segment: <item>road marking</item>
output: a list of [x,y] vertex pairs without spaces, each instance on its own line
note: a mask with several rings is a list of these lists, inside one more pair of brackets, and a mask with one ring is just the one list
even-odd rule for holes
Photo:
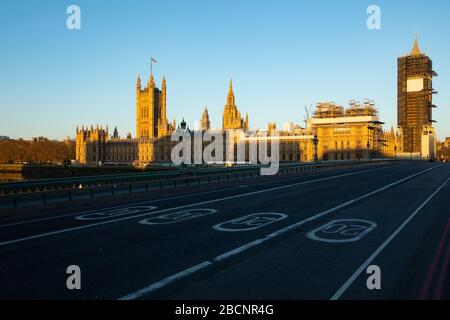
[[142,220],[138,223],[145,225],[171,224],[193,219],[212,214],[218,211],[215,209],[206,209],[200,208],[202,209],[190,209],[166,214],[157,216]]
[[378,225],[376,223],[371,221],[358,219],[342,219],[332,221],[313,230],[306,234],[306,237],[312,240],[316,241],[332,243],[346,243],[358,241],[364,237]]
[[308,218],[288,226],[259,239],[255,240],[219,255],[210,261],[206,261],[187,270],[196,270],[188,273],[181,272],[151,284],[139,290],[118,299],[136,299],[159,289],[168,284],[165,284],[166,279],[173,279],[170,283],[190,275],[198,271],[222,261],[223,261],[268,241],[278,237],[291,231],[299,228],[307,223],[339,210],[371,196],[375,195],[404,182],[412,179],[415,177],[440,167],[440,165],[424,170],[402,179],[396,181],[378,189],[338,205],[330,209],[321,212]]
[[405,227],[428,203],[429,201],[443,189],[450,180],[449,177],[445,182],[438,187],[409,217],[383,242],[363,264],[354,272],[346,282],[342,285],[330,299],[333,300],[338,300],[346,291],[353,283],[358,277],[372,262],[389,244]]
[[[138,218],[153,214],[161,213],[170,211],[219,202],[269,192],[289,188],[294,186],[310,184],[316,182],[332,180],[345,176],[353,175],[358,173],[351,173],[323,178],[292,184],[260,190],[211,200],[195,203],[180,206],[147,213],[140,214],[133,216],[119,218],[112,220],[104,221],[86,225],[62,229],[26,237],[0,242],[0,247],[8,245],[22,242],[46,237],[95,227],[114,223]],[[398,184],[435,169],[441,166],[434,166],[397,181],[383,188],[384,191],[387,188]]]
[[251,231],[266,226],[275,222],[283,220],[289,216],[287,214],[279,213],[256,213],[226,221],[218,224],[212,227],[214,229],[218,231],[227,232],[234,232]]
[[[173,200],[215,193],[221,192],[225,192],[234,189],[232,188],[224,188],[220,190],[209,191],[191,194],[186,194],[165,198],[151,200],[142,202],[138,202],[131,204],[121,205],[110,207],[105,209],[119,208],[126,207],[132,205],[151,204],[156,202]],[[86,211],[73,213],[62,215],[36,219],[13,223],[7,224],[0,224],[0,228],[13,226],[37,222],[47,221],[71,216],[74,216],[99,210],[100,209],[93,209]],[[381,166],[381,167],[364,170],[360,170],[355,172],[328,177],[331,178],[337,178],[364,173],[386,169],[391,168],[390,166]],[[298,179],[300,177],[292,177],[288,178],[282,179],[276,181],[272,181],[257,183],[241,186],[241,188],[251,187],[265,185],[273,184],[276,182],[284,182]],[[312,180],[305,181],[320,182],[317,178]],[[319,174],[325,174],[330,172],[324,172]]]
[[75,217],[76,220],[86,221],[93,220],[100,220],[114,218],[114,217],[127,215],[145,212],[152,211],[158,208],[155,206],[130,206],[125,208],[113,209],[99,210],[95,212]]
[[134,300],[144,295],[149,292],[154,291],[161,288],[166,286],[182,278],[186,277],[195,273],[211,265],[212,262],[206,261],[204,262],[173,275],[154,283],[147,287],[132,293],[121,298],[118,300]]
[[102,208],[93,209],[89,210],[62,215],[55,216],[35,219],[25,221],[6,224],[0,224],[0,228],[21,225],[26,224],[51,220],[67,217],[81,215],[99,211],[100,210],[111,210],[130,207],[130,206],[134,206],[146,204],[150,203],[155,201],[146,201],[142,202],[138,202],[133,204],[127,204]]

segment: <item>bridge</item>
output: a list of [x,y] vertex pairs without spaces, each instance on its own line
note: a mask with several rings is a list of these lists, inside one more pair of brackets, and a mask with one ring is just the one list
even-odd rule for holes
[[[379,161],[357,164],[345,162],[282,167],[279,176],[258,176],[256,168],[216,171],[195,172],[162,178],[126,177],[110,180],[62,181],[61,185],[99,183],[108,188],[115,183],[137,191],[111,194],[84,198],[35,204],[18,203],[17,207],[0,208],[0,241],[1,281],[0,299],[62,298],[69,299],[369,299],[450,299],[449,263],[450,241],[450,164],[415,161]],[[81,271],[81,290],[67,289],[68,267],[76,265]],[[381,288],[368,288],[368,272],[376,266],[380,272]],[[27,192],[21,191],[3,197],[74,191],[73,189]],[[163,188],[152,183],[164,181]],[[144,183],[152,187],[146,192]]]
[[[234,167],[212,166],[197,166],[185,167],[175,170],[155,172],[115,174],[49,179],[42,179],[27,181],[0,183],[0,207],[12,207],[68,201],[85,198],[93,198],[101,196],[110,196],[123,193],[148,192],[152,190],[159,190],[195,184],[212,183],[237,179],[252,179],[260,175],[262,165],[243,165]],[[346,167],[379,162],[391,161],[391,159],[376,159],[372,161],[363,160],[359,161],[337,161],[310,163],[281,163],[279,171],[279,175],[293,172],[306,172],[341,167]]]

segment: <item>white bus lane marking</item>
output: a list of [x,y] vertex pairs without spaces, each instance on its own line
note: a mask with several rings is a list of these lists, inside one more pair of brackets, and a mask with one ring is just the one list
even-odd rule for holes
[[275,222],[283,220],[289,216],[287,214],[279,213],[255,213],[249,215],[223,222],[212,227],[217,231],[230,232],[236,232],[249,231],[257,229],[266,226]]
[[74,218],[77,220],[84,220],[82,221],[91,220],[99,220],[112,218],[120,216],[129,215],[138,213],[149,212],[158,208],[155,206],[132,206],[128,207],[113,209],[107,209],[101,210],[87,214],[81,215]]
[[306,235],[309,239],[317,241],[333,243],[346,243],[353,242],[357,241],[361,239],[374,229],[378,225],[374,222],[366,220],[354,219],[343,219],[341,220],[334,220],[311,231]]
[[197,218],[218,212],[216,209],[186,209],[188,210],[179,211],[165,214],[145,219],[140,221],[139,223],[145,225],[150,225],[171,224],[176,223],[188,220]]

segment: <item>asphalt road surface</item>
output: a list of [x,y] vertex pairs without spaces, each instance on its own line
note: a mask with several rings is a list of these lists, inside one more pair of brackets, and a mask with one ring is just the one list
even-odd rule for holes
[[[177,193],[170,191],[146,194],[140,198],[105,199],[88,207],[72,204],[64,208],[38,207],[33,211],[0,211],[0,299],[311,299],[450,299],[450,168],[448,164],[421,162],[396,162],[333,170],[312,174],[287,175],[271,179],[242,180],[213,186],[206,185],[193,187]],[[81,290],[68,290],[67,285],[67,268],[72,265],[79,266]],[[370,290],[367,285],[369,266],[377,266],[380,287]]]

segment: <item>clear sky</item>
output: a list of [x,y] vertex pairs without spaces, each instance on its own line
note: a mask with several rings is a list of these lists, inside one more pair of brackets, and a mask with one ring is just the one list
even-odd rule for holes
[[[289,0],[163,0],[156,1],[120,0],[1,0],[0,8],[0,135],[28,138],[39,136],[61,139],[68,135],[73,139],[76,125],[100,124],[118,127],[121,137],[130,132],[135,136],[135,84],[137,73],[146,82],[149,76],[151,55],[159,61],[153,71],[158,85],[165,74],[167,80],[169,121],[175,117],[178,123],[184,118],[192,128],[207,105],[213,125],[221,127],[221,117],[227,94],[229,78],[233,78],[237,106],[243,115],[248,111],[251,128],[266,128],[269,121],[276,121],[280,127],[289,120],[303,125],[304,107],[328,99],[347,106],[349,99],[361,100],[368,98],[375,100],[387,129],[396,124],[396,58],[409,52],[413,44],[414,32],[418,32],[421,49],[431,57],[439,77],[435,78],[434,87],[439,93],[433,100],[440,107],[434,111],[439,137],[450,136],[449,90],[450,86],[449,1],[377,0],[313,0],[309,1]],[[66,7],[76,3],[81,9],[81,30],[67,30],[66,25]],[[372,4],[380,5],[382,29],[377,31],[366,29],[367,7]]]

